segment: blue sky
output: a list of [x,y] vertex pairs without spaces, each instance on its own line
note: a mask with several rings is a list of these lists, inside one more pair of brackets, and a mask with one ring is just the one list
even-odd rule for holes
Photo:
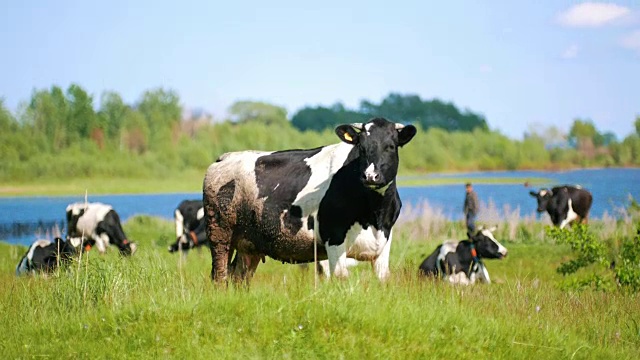
[[640,114],[640,3],[632,1],[598,2],[556,1],[535,2],[495,1],[324,1],[311,4],[301,1],[88,1],[3,1],[0,19],[0,95],[12,110],[29,98],[33,90],[78,83],[94,95],[97,106],[103,90],[115,90],[133,104],[145,90],[161,86],[177,90],[185,107],[202,107],[220,119],[235,100],[260,100],[286,107],[290,115],[305,105],[330,105],[338,101],[354,109],[362,99],[378,102],[390,92],[418,94],[424,99],[439,98],[486,115],[490,127],[516,139],[531,127],[556,126],[566,132],[575,117],[592,119],[600,131],[612,131],[620,138],[632,133],[634,118]]

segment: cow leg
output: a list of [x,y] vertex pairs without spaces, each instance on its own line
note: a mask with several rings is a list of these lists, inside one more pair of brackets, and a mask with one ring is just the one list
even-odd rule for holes
[[176,209],[174,215],[175,221],[176,227],[175,225],[176,233],[176,238],[179,238],[184,232],[184,218],[181,212],[179,212],[181,211]]
[[392,239],[392,232],[390,232],[388,241],[385,244],[380,255],[371,263],[378,278],[382,281],[386,280],[390,276],[389,266],[389,262],[390,250]]
[[348,277],[349,273],[347,266],[347,258],[346,247],[344,243],[339,245],[329,245],[327,242],[326,247],[329,263],[330,272],[333,276],[340,277]]
[[109,244],[109,238],[107,234],[103,233],[99,235],[95,234],[91,237],[95,239],[95,244],[98,249],[99,253],[104,254],[106,251],[107,247]]

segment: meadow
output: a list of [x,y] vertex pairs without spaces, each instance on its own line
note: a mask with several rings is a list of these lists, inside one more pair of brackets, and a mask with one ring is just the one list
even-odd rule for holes
[[[636,358],[640,350],[640,296],[617,289],[602,290],[566,288],[567,280],[554,269],[573,256],[568,246],[556,244],[545,236],[545,224],[532,218],[503,219],[495,235],[510,251],[504,260],[486,261],[493,284],[460,287],[418,277],[416,270],[420,262],[444,239],[464,238],[463,224],[449,221],[425,205],[420,209],[407,209],[395,231],[391,257],[392,277],[381,284],[365,262],[354,268],[346,280],[320,280],[316,286],[312,264],[307,268],[268,260],[259,266],[250,286],[221,286],[210,282],[211,257],[207,249],[194,250],[185,256],[166,252],[174,232],[172,221],[138,215],[124,224],[126,233],[140,245],[132,258],[122,258],[113,250],[102,256],[92,250],[65,269],[48,276],[15,277],[13,269],[27,248],[0,242],[0,353],[7,359],[36,358],[332,358],[523,358],[551,359]],[[613,256],[620,240],[635,233],[633,217],[597,219],[589,227],[609,245]]]

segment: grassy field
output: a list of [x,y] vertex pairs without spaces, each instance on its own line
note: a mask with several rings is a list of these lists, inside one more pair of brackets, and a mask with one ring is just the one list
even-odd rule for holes
[[[439,225],[430,224],[423,218],[399,224],[394,237],[391,262],[393,276],[385,283],[379,283],[368,264],[360,264],[347,280],[322,280],[315,289],[313,270],[268,260],[260,265],[250,287],[216,286],[209,279],[211,257],[207,250],[193,251],[185,257],[167,252],[166,247],[173,232],[172,223],[157,218],[135,217],[124,224],[128,236],[139,243],[139,250],[132,258],[122,259],[115,250],[102,257],[93,250],[67,270],[47,277],[15,277],[14,268],[26,248],[0,243],[0,353],[4,359],[35,358],[215,358],[420,358],[560,359],[637,359],[640,352],[640,296],[619,291],[606,292],[587,290],[577,292],[561,290],[562,276],[555,272],[555,267],[572,256],[568,247],[554,244],[544,237],[543,224],[518,224],[514,233],[506,223],[497,235],[510,250],[505,260],[486,262],[494,284],[459,287],[417,278],[417,265],[437,244],[436,239],[456,238],[463,233],[461,224],[445,222]],[[633,224],[619,221],[613,224],[593,223],[593,229],[611,241],[632,233]]]

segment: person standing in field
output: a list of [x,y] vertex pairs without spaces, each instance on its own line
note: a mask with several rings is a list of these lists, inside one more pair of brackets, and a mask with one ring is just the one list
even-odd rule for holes
[[467,229],[469,233],[473,234],[476,229],[475,222],[476,218],[479,208],[479,204],[476,192],[474,191],[471,183],[468,183],[465,185],[466,189],[466,194],[464,204],[464,211]]

